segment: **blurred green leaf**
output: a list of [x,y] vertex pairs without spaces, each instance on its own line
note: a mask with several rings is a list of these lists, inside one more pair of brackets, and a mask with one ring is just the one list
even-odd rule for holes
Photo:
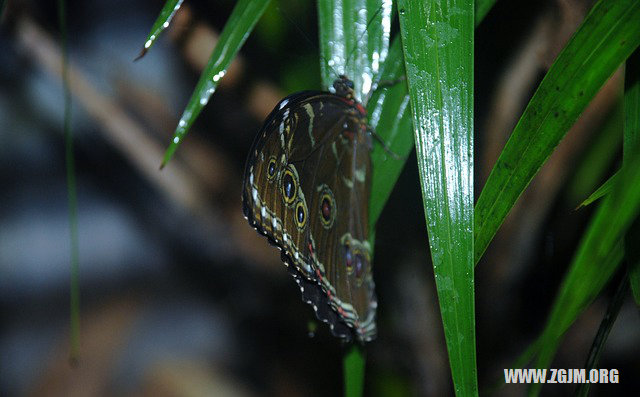
[[475,0],[475,26],[477,27],[482,21],[494,5],[497,0]]
[[272,2],[266,9],[254,28],[254,35],[257,36],[263,46],[273,54],[277,54],[283,49],[277,44],[285,42],[285,37],[287,30],[288,23],[285,19],[284,15],[284,11],[280,9],[280,4],[283,2]]
[[[623,143],[623,166],[633,154],[632,150],[640,148],[640,51],[636,50],[627,60],[625,72],[625,90],[624,101],[625,119]],[[629,273],[629,280],[636,304],[640,306],[640,246],[637,241],[640,241],[640,220],[636,219],[625,239],[626,243],[625,250],[626,261],[628,265]]]
[[478,199],[475,214],[475,262],[479,260],[510,209],[556,146],[606,80],[640,43],[640,3],[636,0],[600,0],[594,6],[570,41],[554,63],[526,108],[491,173]]
[[397,2],[412,111],[419,172],[435,277],[454,386],[457,395],[469,396],[478,395],[477,382],[475,338],[473,237],[473,64],[474,23],[473,4],[472,0],[419,2],[406,0]]
[[307,56],[298,56],[288,62],[280,71],[279,79],[284,92],[290,93],[307,90],[321,86],[320,81],[320,69],[317,54],[311,54]]
[[632,155],[632,151],[636,149],[640,143],[640,51],[636,50],[628,59],[626,65],[625,72],[624,117],[625,122],[624,126],[623,149],[623,160]]
[[569,185],[566,190],[566,199],[569,205],[575,208],[584,205],[588,203],[578,204],[584,201],[586,197],[594,192],[610,172],[611,166],[619,153],[622,142],[622,135],[624,120],[624,109],[622,95],[620,95],[619,103],[615,104],[612,110],[609,114],[601,127],[596,129],[597,133],[590,141],[573,176],[568,182]]
[[[369,210],[371,227],[374,227],[386,203],[414,145],[414,139],[411,130],[412,126],[411,111],[406,81],[400,81],[388,87],[376,89],[367,105],[370,126],[387,146],[390,151],[400,158],[394,158],[383,145],[374,142],[374,148],[372,152],[373,175],[372,180],[372,191]],[[399,36],[392,43],[387,60],[382,66],[379,81],[384,82],[393,82],[405,75],[404,60]]]
[[4,14],[6,7],[7,1],[5,0],[0,0],[0,24],[3,20]]
[[354,344],[349,349],[344,358],[344,371],[345,393],[345,397],[358,397],[363,395],[364,385],[365,356],[363,351],[360,346]]
[[[584,367],[588,374],[591,369],[597,369],[600,357],[605,345],[607,339],[626,297],[628,290],[628,277],[623,277],[620,282],[614,296],[608,306],[607,310],[599,328],[589,353],[587,361]],[[574,395],[587,397],[590,387],[590,383],[583,383],[578,386]]]
[[224,75],[228,67],[268,5],[270,0],[239,0],[233,10],[221,33],[218,41],[189,101],[176,129],[171,143],[165,154],[161,167],[164,167],[171,157],[201,111],[215,90],[219,81]]
[[164,6],[152,27],[147,37],[142,50],[136,59],[143,57],[149,49],[153,46],[160,35],[169,25],[172,19],[182,4],[184,0],[166,0]]
[[373,377],[373,382],[372,391],[369,395],[376,397],[403,397],[415,395],[415,386],[411,378],[411,375],[399,368],[386,368],[388,369],[376,372]]
[[638,217],[629,229],[625,238],[625,259],[628,267],[629,279],[629,283],[631,287],[636,305],[640,306],[640,244],[637,243],[640,242],[640,217]]

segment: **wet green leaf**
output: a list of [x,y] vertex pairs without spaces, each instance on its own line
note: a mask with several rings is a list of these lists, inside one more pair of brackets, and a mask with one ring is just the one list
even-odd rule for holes
[[379,88],[373,93],[367,107],[370,125],[387,147],[375,141],[372,156],[373,172],[372,183],[372,196],[370,202],[370,224],[374,227],[385,205],[414,145],[412,126],[411,111],[406,81],[397,79],[405,76],[404,61],[400,40],[398,37],[391,45],[388,57],[381,70],[379,81],[392,83],[387,87]]
[[207,103],[230,64],[252,30],[258,20],[268,5],[270,0],[239,0],[233,10],[221,33],[218,41],[200,78],[175,131],[172,141],[164,156],[162,167],[170,160],[182,140],[203,108]]
[[389,46],[392,4],[391,0],[326,0],[318,2],[322,81],[325,89],[329,89],[339,75],[346,75],[354,84],[354,89],[359,100],[366,98],[371,90],[374,82],[374,77],[379,74],[380,67],[387,57]]
[[474,293],[473,230],[473,61],[474,17],[472,0],[423,2],[399,1],[398,9],[412,111],[420,180],[436,283],[454,387],[457,395],[468,396],[478,395],[476,363]]
[[142,58],[153,45],[159,37],[162,32],[168,27],[175,14],[179,9],[183,2],[183,0],[167,0],[164,6],[152,27],[147,37],[140,53],[136,59]]

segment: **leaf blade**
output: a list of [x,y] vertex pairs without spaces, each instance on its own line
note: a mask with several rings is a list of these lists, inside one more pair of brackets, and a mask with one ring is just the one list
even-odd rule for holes
[[165,166],[174,154],[181,142],[217,87],[220,80],[224,75],[231,62],[248,37],[256,23],[267,7],[271,0],[239,0],[233,10],[221,33],[217,43],[180,119],[171,142],[165,153],[161,168]]
[[457,395],[478,395],[476,369],[473,244],[473,46],[474,18],[472,1],[440,1],[426,2],[400,1],[398,5],[401,31],[414,124],[414,128],[423,199],[438,294],[454,386]]
[[612,189],[616,179],[617,173],[609,178],[578,206],[577,209],[589,205],[595,201],[607,195]]
[[636,152],[619,173],[612,190],[599,207],[581,241],[554,303],[548,320],[541,337],[541,348],[535,365],[539,368],[548,368],[564,333],[586,307],[602,290],[621,263],[624,252],[622,241],[625,233],[640,212],[640,152]]
[[161,34],[169,25],[175,14],[181,6],[184,0],[166,0],[162,10],[153,24],[151,29],[146,39],[142,49],[136,60],[142,58],[158,39]]
[[[411,129],[412,125],[411,110],[406,81],[401,81],[391,86],[376,90],[373,94],[367,105],[370,126],[388,147],[387,149],[399,157],[395,159],[382,144],[375,144],[371,154],[373,167],[372,190],[369,210],[371,226],[374,227],[397,181],[409,155],[415,145]],[[387,59],[381,68],[380,81],[393,81],[405,75],[404,62],[400,38],[396,38],[391,45]]]
[[509,211],[531,180],[576,119],[607,79],[640,43],[640,26],[637,22],[640,17],[640,3],[630,0],[600,0],[592,9],[576,33],[554,63],[526,108],[491,173],[476,204],[475,221],[475,259],[477,263]]
[[328,0],[318,2],[319,28],[321,58],[321,74],[324,89],[330,90],[334,81],[341,75],[346,75],[353,83],[357,98],[361,101],[368,95],[373,85],[373,80],[388,55],[390,34],[392,4],[391,0]]
[[[623,151],[623,166],[633,154],[632,149],[640,147],[640,51],[637,49],[627,61],[625,72],[624,118]],[[625,252],[629,275],[629,280],[634,299],[637,305],[640,306],[640,248],[636,242],[640,236],[640,220],[636,219],[633,226],[630,229],[625,237]]]

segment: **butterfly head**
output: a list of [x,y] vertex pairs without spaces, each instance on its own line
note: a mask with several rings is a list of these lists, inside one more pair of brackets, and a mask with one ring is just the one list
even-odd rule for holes
[[333,86],[336,94],[343,97],[350,99],[354,99],[355,97],[354,89],[354,85],[353,81],[349,80],[345,75],[340,75],[339,78],[334,81]]

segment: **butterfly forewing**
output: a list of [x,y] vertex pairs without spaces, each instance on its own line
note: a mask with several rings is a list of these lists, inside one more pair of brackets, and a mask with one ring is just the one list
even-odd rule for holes
[[371,340],[375,334],[375,312],[376,304],[370,264],[370,248],[367,241],[368,229],[368,201],[370,190],[370,146],[364,111],[360,105],[349,98],[324,92],[304,92],[287,97],[278,104],[268,118],[254,143],[246,165],[243,190],[243,209],[250,223],[282,250],[285,262],[293,266],[292,273],[296,278],[306,300],[313,305],[319,318],[329,323],[334,334],[347,339],[352,338],[348,326],[360,341]]

